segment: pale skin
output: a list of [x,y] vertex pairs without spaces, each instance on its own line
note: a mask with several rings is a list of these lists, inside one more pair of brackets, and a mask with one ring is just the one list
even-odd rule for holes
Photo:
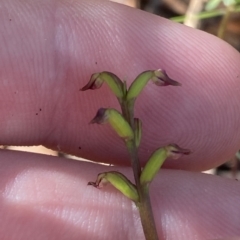
[[100,71],[110,71],[127,80],[128,84],[143,70],[164,68],[170,77],[182,83],[182,87],[169,87],[159,88],[152,84],[148,85],[137,101],[135,114],[144,121],[143,138],[139,153],[143,164],[155,148],[174,142],[193,151],[192,155],[176,160],[170,160],[165,165],[166,170],[161,171],[151,186],[151,197],[159,236],[168,240],[240,239],[240,213],[240,182],[203,174],[196,172],[214,167],[231,158],[238,149],[240,141],[240,57],[239,53],[227,44],[208,34],[176,24],[150,14],[106,1],[63,1],[45,0],[35,1],[0,0],[0,94],[1,98],[0,111],[0,144],[9,145],[35,145],[40,144],[99,162],[104,162],[121,165],[114,168],[41,155],[8,151],[0,151],[0,191],[1,195],[0,214],[0,239],[100,239],[144,239],[138,213],[132,203],[111,187],[101,191],[86,184],[95,180],[98,173],[117,169],[133,179],[127,152],[122,142],[108,126],[88,125],[99,107],[117,107],[117,101],[106,86],[96,91],[81,92],[78,90],[87,83],[91,74]]

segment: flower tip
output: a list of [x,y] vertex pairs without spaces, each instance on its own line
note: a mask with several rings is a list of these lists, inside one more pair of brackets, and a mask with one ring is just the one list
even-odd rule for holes
[[97,187],[97,184],[94,182],[88,182],[88,184],[86,184],[92,186]]
[[188,155],[192,152],[188,149],[185,149],[180,147],[176,144],[171,144],[166,147],[168,152],[169,157],[174,158],[172,159],[177,159],[183,155]]
[[95,116],[89,123],[89,124],[93,124],[96,123]]
[[107,119],[107,115],[106,113],[107,109],[105,108],[100,108],[97,112],[95,116],[90,122],[90,124],[98,123],[99,124],[105,123]]
[[182,86],[182,84],[176,81],[171,79],[171,84],[168,85],[177,86]]
[[99,77],[99,73],[94,73],[96,74],[92,74],[92,75],[89,82],[82,88],[81,87],[80,91],[85,91],[90,89],[93,90],[100,88],[102,86],[103,82]]
[[78,90],[80,91],[85,91],[89,89],[88,84],[83,87]]
[[165,70],[159,69],[155,71],[154,72],[154,76],[153,81],[154,81],[156,85],[161,86],[170,86],[168,85],[177,86],[181,86],[182,84],[170,78],[167,74]]

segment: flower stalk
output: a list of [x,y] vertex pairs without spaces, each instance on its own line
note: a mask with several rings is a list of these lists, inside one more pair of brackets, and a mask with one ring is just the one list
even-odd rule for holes
[[126,82],[122,82],[117,76],[109,72],[96,73],[92,75],[90,81],[80,90],[96,89],[100,88],[105,81],[113,93],[117,98],[121,107],[122,113],[112,108],[100,108],[95,116],[90,123],[95,123],[100,124],[109,123],[110,125],[117,134],[124,142],[129,153],[135,181],[135,184],[131,183],[123,174],[113,171],[101,173],[98,176],[96,182],[89,182],[88,185],[91,185],[99,189],[107,183],[109,183],[117,189],[124,195],[133,201],[139,209],[140,216],[143,229],[146,240],[159,240],[158,236],[151,204],[149,193],[149,186],[157,174],[162,165],[167,158],[171,157],[176,159],[185,154],[190,154],[189,150],[180,148],[177,144],[172,144],[158,149],[152,154],[142,171],[138,155],[138,149],[141,141],[142,131],[142,124],[139,118],[134,118],[134,104],[137,98],[143,90],[147,83],[151,80],[158,86],[169,86],[167,85],[177,86],[182,85],[169,77],[164,70],[147,70],[136,77],[136,78],[128,89],[127,88]]

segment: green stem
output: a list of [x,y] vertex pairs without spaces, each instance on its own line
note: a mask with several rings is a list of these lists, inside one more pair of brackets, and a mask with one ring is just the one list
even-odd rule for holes
[[[135,180],[136,185],[139,196],[139,203],[137,203],[137,206],[139,210],[142,225],[144,233],[146,240],[158,240],[158,237],[155,223],[149,195],[148,186],[147,188],[143,188],[140,183],[141,168],[138,156],[137,148],[135,143],[135,139],[132,140],[125,143],[128,149],[131,158],[131,162]],[[124,116],[134,131],[134,101],[133,101],[128,104],[125,100],[121,106],[122,108],[123,117]]]
[[225,15],[223,17],[219,27],[217,36],[222,39],[224,39],[224,34],[226,29],[227,23],[229,19],[230,14],[232,10],[232,6],[228,6],[230,7],[227,7]]
[[146,239],[157,240],[159,239],[157,233],[156,227],[153,214],[151,203],[149,194],[148,187],[145,189],[141,188],[140,201],[139,206],[138,204],[141,220],[144,232]]
[[131,160],[131,164],[133,169],[134,177],[138,192],[140,189],[140,182],[141,168],[140,163],[138,158],[137,149],[135,145],[135,141],[133,140],[126,142],[126,145],[129,152]]
[[[225,9],[216,9],[218,10],[208,11],[202,12],[196,15],[195,17],[198,19],[202,19],[211,18],[213,17],[225,15],[225,14],[227,10]],[[181,15],[183,16],[179,16],[171,18],[170,20],[177,22],[184,22],[185,16],[186,15]],[[236,7],[235,5],[233,12],[238,12],[240,11],[240,7],[238,4]]]
[[135,100],[130,100],[132,101],[128,102],[124,99],[122,103],[121,102],[121,107],[122,113],[123,115],[130,125],[132,127],[133,131],[135,130],[134,121],[134,106]]
[[130,118],[129,113],[126,101],[125,99],[121,104],[122,116],[123,114],[124,118],[128,121],[129,124],[129,120]]

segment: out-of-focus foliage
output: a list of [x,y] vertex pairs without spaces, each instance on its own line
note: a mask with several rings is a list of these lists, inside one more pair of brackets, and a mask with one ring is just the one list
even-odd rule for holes
[[207,10],[205,11],[210,11],[216,9],[221,3],[225,5],[226,7],[232,5],[234,5],[240,3],[240,0],[209,0],[206,5],[205,9]]

